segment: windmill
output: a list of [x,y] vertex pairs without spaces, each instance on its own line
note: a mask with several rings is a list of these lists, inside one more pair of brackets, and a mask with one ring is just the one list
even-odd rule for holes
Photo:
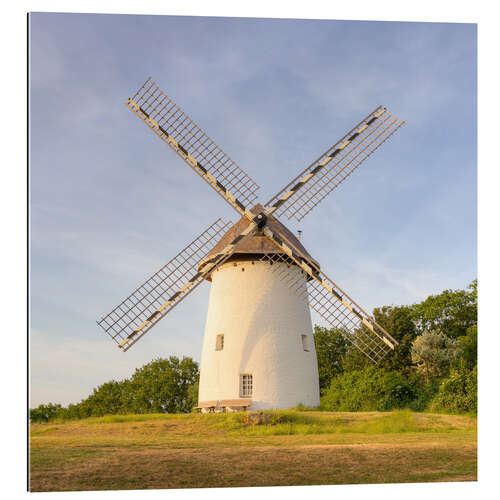
[[210,281],[211,285],[200,371],[199,406],[203,411],[294,407],[300,403],[312,406],[319,404],[318,373],[310,313],[310,307],[373,362],[377,363],[397,346],[397,341],[334,282],[295,236],[277,217],[286,217],[300,221],[404,123],[381,106],[377,107],[264,205],[256,204],[258,185],[183,112],[149,77],[126,105],[138,117],[242,217],[235,223],[218,219],[109,313],[97,322],[125,352],[132,346],[205,280]]

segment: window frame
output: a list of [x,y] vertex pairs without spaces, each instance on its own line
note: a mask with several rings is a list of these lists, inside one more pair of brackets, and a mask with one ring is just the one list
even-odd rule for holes
[[303,351],[308,352],[310,351],[309,346],[308,339],[308,335],[306,334],[301,334],[301,339],[303,350]]
[[220,351],[224,350],[224,334],[217,334],[216,337],[215,351]]
[[248,397],[253,397],[253,374],[245,373],[241,373],[239,379],[239,393],[241,398]]

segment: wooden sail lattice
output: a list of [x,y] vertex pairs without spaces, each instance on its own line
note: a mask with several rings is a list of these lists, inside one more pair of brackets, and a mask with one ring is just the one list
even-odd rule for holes
[[[215,270],[241,248],[254,236],[265,237],[276,251],[266,252],[259,256],[260,260],[269,264],[271,268],[288,287],[304,299],[332,328],[336,328],[354,345],[376,364],[398,343],[380,325],[323,273],[319,265],[298,242],[294,244],[290,231],[272,218],[283,215],[300,221],[392,135],[405,123],[380,105],[288,184],[267,203],[265,208],[260,205],[250,208],[255,202],[259,186],[162,91],[149,77],[127,103],[127,107],[132,111],[227,202],[246,220],[230,238],[227,234],[230,224],[218,219],[170,261],[134,291],[98,323],[125,352]],[[209,255],[214,246],[218,246],[214,256]],[[223,245],[215,245],[226,234]]]

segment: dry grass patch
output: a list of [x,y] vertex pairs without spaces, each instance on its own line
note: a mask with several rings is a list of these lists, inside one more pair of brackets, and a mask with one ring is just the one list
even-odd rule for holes
[[387,483],[429,481],[450,480],[476,480],[475,446],[443,446],[426,443],[413,446],[384,444],[358,445],[333,445],[273,448],[261,447],[238,449],[219,448],[211,451],[203,449],[154,449],[127,451],[113,449],[75,468],[68,464],[60,469],[35,473],[32,477],[32,491],[94,490],[150,488],[178,488],[334,484]]
[[431,414],[414,414],[410,412],[367,413],[293,412],[273,412],[273,422],[265,425],[246,425],[244,414],[220,415],[149,415],[108,417],[63,423],[31,425],[31,490],[39,491],[246,486],[404,482],[452,480],[476,480],[476,423],[474,418]]

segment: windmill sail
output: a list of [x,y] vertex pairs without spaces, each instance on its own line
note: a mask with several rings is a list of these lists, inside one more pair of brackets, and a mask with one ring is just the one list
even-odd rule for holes
[[272,263],[270,270],[296,294],[308,302],[311,308],[317,312],[331,327],[336,329],[352,344],[376,364],[398,344],[381,326],[321,271],[319,280],[313,279],[305,272],[301,270],[293,259],[281,253],[274,254],[263,254],[260,260],[263,262]]
[[218,219],[180,252],[171,260],[149,278],[108,314],[97,322],[125,352],[128,349],[175,306],[202,282],[203,278],[197,270],[198,263],[208,254],[213,245],[213,240],[223,234],[233,223]]
[[299,221],[306,215],[343,181],[384,142],[405,123],[390,113],[383,107],[379,106],[343,137],[310,165],[286,186],[267,203],[268,211],[276,216],[284,215],[290,219],[295,219]]
[[256,193],[260,186],[247,174],[209,137],[149,78],[129,101],[126,106],[132,111],[172,149],[227,202],[243,215],[247,205],[252,205],[257,197]]
[[312,280],[308,283],[309,301],[310,306],[333,328],[337,328],[345,338],[375,363],[381,361],[398,343],[370,316],[334,283],[322,273],[323,282],[329,283],[335,293],[330,293],[327,288],[317,281]]
[[[311,307],[334,328],[339,328],[344,337],[348,340],[375,363],[379,362],[389,351],[394,349],[398,342],[335,283],[319,268],[311,265],[314,259],[305,259],[289,240],[285,241],[281,235],[272,231],[269,227],[265,227],[263,233],[276,247],[276,253],[269,253],[263,254],[260,260],[271,264],[270,269],[294,292],[303,298],[308,300]],[[307,280],[307,289],[303,284]]]
[[[242,216],[242,220],[229,231],[231,224],[219,219],[139,287],[98,323],[125,352],[201,283],[203,279],[210,279],[212,273],[236,253],[235,259],[249,258],[256,254],[296,293],[303,297],[317,313],[376,364],[399,343],[329,278],[324,274],[319,265],[295,239],[290,231],[273,218],[282,215],[300,220],[344,180],[370,155],[405,123],[382,107],[378,107],[293,180],[264,207],[257,205],[252,209],[259,186],[168,97],[149,77],[126,105],[135,114]],[[305,351],[307,342],[303,340],[303,347]]]

